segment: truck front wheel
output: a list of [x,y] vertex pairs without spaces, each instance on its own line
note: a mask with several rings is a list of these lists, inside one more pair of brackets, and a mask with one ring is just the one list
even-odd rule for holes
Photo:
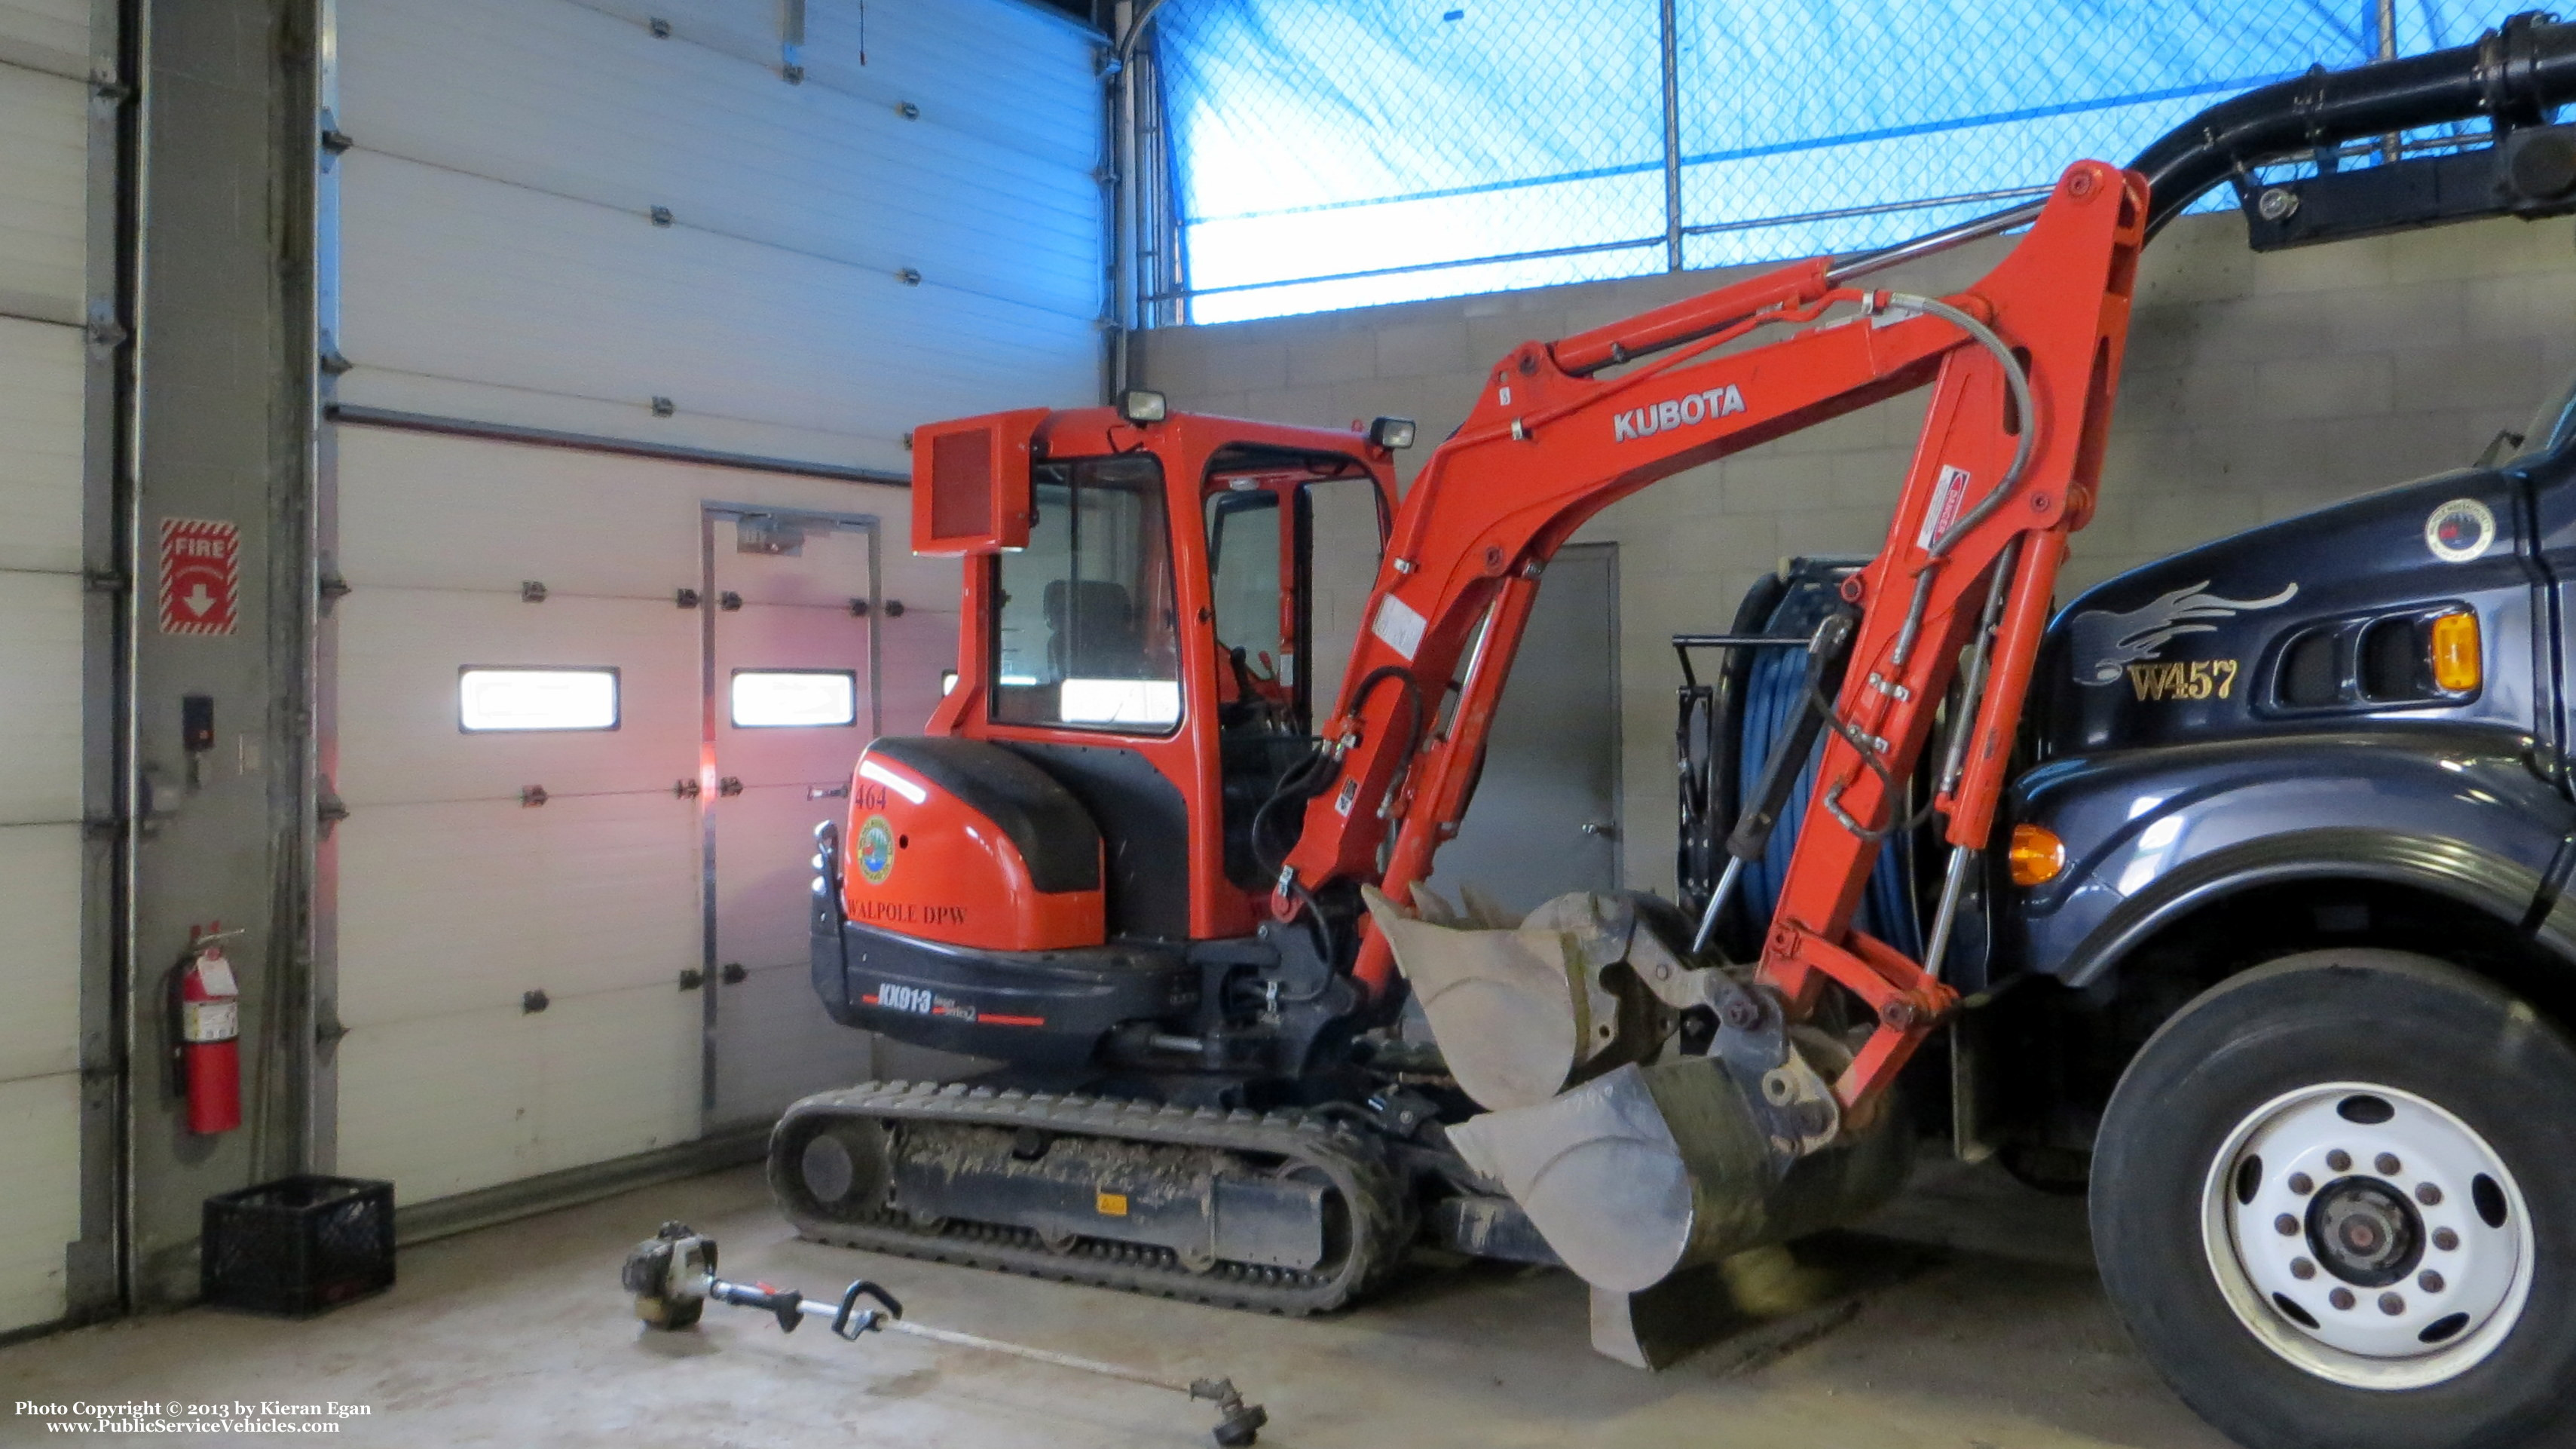
[[2213,987],[2165,1024],[2128,1067],[2107,1109],[2095,1151],[2090,1210],[2095,1253],[2113,1305],[2157,1368],[2196,1411],[2250,1449],[2489,1449],[2568,1442],[2576,1426],[2576,1256],[2576,1053],[2559,1030],[2491,983],[2438,960],[2387,950],[2339,950],[2291,955]]

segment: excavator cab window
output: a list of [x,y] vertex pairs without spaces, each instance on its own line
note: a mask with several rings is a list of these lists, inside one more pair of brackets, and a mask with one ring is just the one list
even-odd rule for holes
[[1218,670],[1221,730],[1263,725],[1277,733],[1304,733],[1294,681],[1297,657],[1291,594],[1285,586],[1294,565],[1282,555],[1292,547],[1292,530],[1284,528],[1280,494],[1269,489],[1220,492],[1208,500],[1209,551]]
[[1026,548],[998,557],[991,718],[998,722],[1166,736],[1178,728],[1183,713],[1170,545],[1160,464],[1150,453],[1039,465],[1033,479],[1034,516]]

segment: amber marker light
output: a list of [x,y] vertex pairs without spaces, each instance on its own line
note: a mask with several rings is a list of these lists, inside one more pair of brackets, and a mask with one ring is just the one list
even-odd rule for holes
[[2052,832],[2034,824],[2023,823],[2013,826],[2008,851],[2009,872],[2015,884],[2026,887],[2040,885],[2056,877],[2064,868],[2065,852],[2062,840]]
[[2434,680],[2442,690],[2453,693],[2467,693],[2476,690],[2482,682],[2482,645],[2477,615],[2472,610],[2443,614],[2434,620],[2431,630],[2431,655]]

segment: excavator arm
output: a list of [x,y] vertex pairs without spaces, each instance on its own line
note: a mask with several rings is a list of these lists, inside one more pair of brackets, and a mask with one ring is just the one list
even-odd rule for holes
[[[1929,384],[1933,391],[1882,549],[1844,588],[1850,613],[1828,628],[1844,653],[1814,795],[1757,969],[1796,1018],[1814,1010],[1828,981],[1847,988],[1876,1015],[1876,1030],[1833,1087],[1846,1113],[1863,1119],[1957,995],[1938,979],[1939,954],[1965,860],[1985,845],[2067,536],[2089,518],[2119,369],[2149,195],[2144,178],[2099,162],[2070,166],[2044,202],[1888,252],[1844,261],[1810,260],[1555,343],[1524,343],[1492,370],[1466,423],[1431,455],[1398,512],[1327,740],[1337,766],[1313,796],[1273,897],[1273,913],[1292,918],[1333,882],[1371,883],[1404,902],[1464,817],[1510,665],[1549,558],[1600,509],[1657,481]],[[1884,834],[1910,826],[1907,792],[1965,655],[1970,678],[1928,804],[1943,814],[1954,860],[1926,966],[1853,929],[1852,918]],[[1968,289],[1940,299],[1853,288],[1857,276],[2026,222],[2031,228],[2002,263]],[[1395,963],[1384,935],[1364,925],[1353,975],[1373,995],[1387,992]]]

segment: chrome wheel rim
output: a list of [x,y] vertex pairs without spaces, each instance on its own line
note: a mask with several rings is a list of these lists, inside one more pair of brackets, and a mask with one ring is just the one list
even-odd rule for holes
[[2503,1157],[2463,1120],[2422,1096],[2385,1086],[2348,1082],[2315,1085],[2282,1095],[2245,1116],[2214,1156],[2202,1188],[2204,1249],[2218,1286],[2241,1322],[2272,1352],[2310,1374],[2345,1386],[2395,1391],[2444,1383],[2482,1362],[2511,1334],[2528,1300],[2536,1249],[2527,1204]]

